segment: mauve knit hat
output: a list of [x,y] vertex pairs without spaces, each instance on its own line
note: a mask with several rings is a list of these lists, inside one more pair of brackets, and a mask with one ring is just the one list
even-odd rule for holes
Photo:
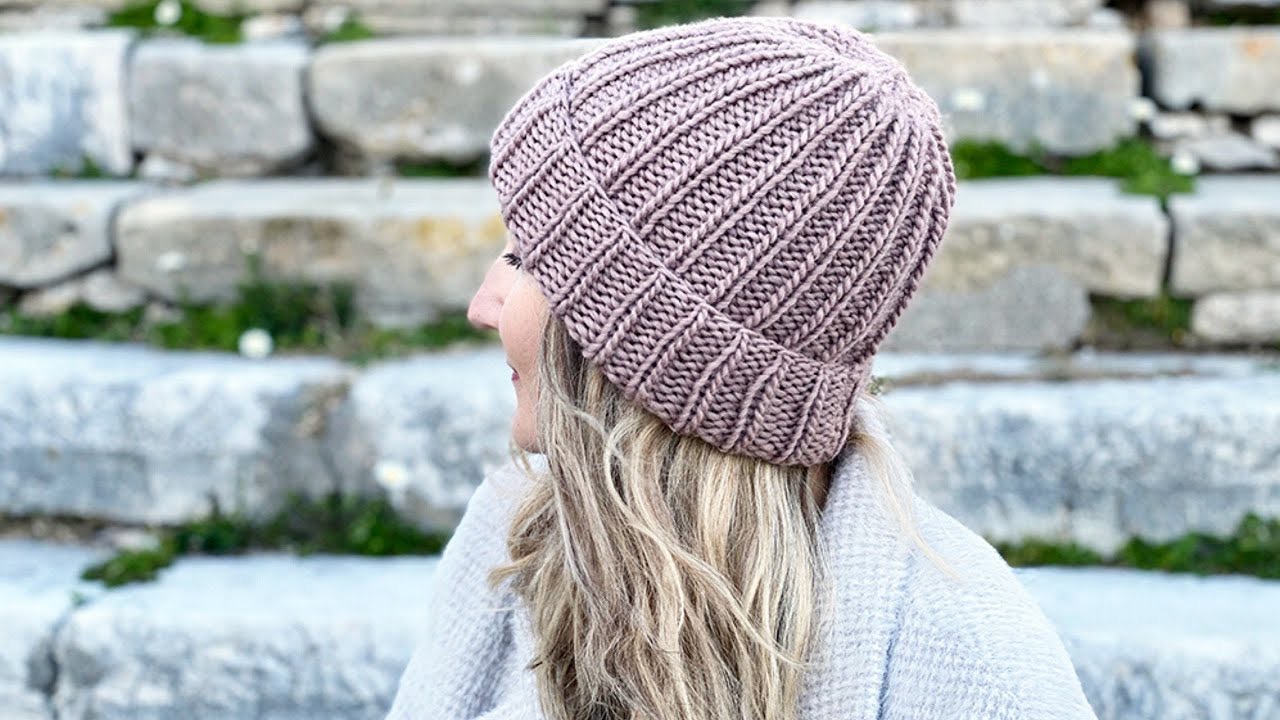
[[787,465],[810,465],[834,460],[849,439],[876,348],[897,320],[943,236],[954,200],[955,180],[936,103],[912,82],[903,66],[854,28],[781,17],[717,18],[637,32],[611,39],[549,73],[517,101],[491,136],[489,174],[517,254],[587,358],[631,400],[658,416],[677,433],[698,436],[720,449]]

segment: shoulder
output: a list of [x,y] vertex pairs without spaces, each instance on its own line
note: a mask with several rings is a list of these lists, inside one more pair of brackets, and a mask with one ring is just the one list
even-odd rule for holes
[[512,615],[516,602],[508,587],[492,588],[488,581],[489,570],[509,558],[506,541],[512,517],[530,485],[528,477],[512,462],[489,471],[470,497],[462,517],[443,552],[432,579],[433,589],[427,610],[430,615],[427,633],[422,637],[401,677],[388,719],[420,717],[449,718],[472,718],[495,705],[511,685],[514,661]]
[[896,654],[891,655],[891,664],[921,666],[899,670],[923,670],[965,694],[1000,708],[997,717],[1094,719],[1068,652],[1055,628],[997,550],[982,537],[917,495],[915,501],[916,521],[922,538],[959,577],[947,576],[919,547],[911,547]]

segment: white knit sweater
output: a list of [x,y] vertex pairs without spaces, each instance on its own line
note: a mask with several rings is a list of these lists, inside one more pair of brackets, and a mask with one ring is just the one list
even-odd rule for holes
[[[801,717],[810,720],[1096,720],[1060,637],[1001,556],[985,540],[915,494],[916,521],[926,541],[967,579],[961,585],[951,580],[902,537],[891,517],[882,510],[864,458],[848,447],[839,458],[820,527],[832,552],[829,561],[837,609],[824,612],[818,670],[808,673],[802,692]],[[429,605],[434,630],[411,657],[387,720],[541,720],[530,662],[531,638],[527,614],[506,589],[494,594],[485,583],[487,570],[506,557],[505,535],[525,479],[510,465],[491,473],[476,491],[437,568],[435,600]]]

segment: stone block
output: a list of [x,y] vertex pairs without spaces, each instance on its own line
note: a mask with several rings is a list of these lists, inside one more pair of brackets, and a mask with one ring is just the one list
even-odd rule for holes
[[1168,247],[1168,221],[1154,196],[1124,193],[1115,179],[1083,177],[1034,177],[1009,179],[989,179],[961,182],[946,234],[921,286],[939,289],[960,290],[981,288],[1021,264],[1045,263],[1056,267],[1092,293],[1123,297],[1148,297],[1159,295]]
[[1150,94],[1163,106],[1173,109],[1186,109],[1197,103],[1202,109],[1248,115],[1280,110],[1280,28],[1264,26],[1233,26],[1229,27],[1199,27],[1176,30],[1151,31],[1142,37],[1139,50],[1144,64],[1144,73],[1150,84]]
[[126,181],[48,180],[42,181],[0,183],[0,283],[23,288],[32,288],[56,282],[107,261],[113,254],[111,226],[112,217],[125,199],[146,194],[147,185]]
[[1258,290],[1234,292],[1216,292],[1198,298],[1193,306],[1191,317],[1191,329],[1194,334],[1212,342],[1235,343],[1253,343],[1280,342],[1280,287],[1272,290]]
[[1090,315],[1088,296],[1083,287],[1059,269],[1045,263],[1017,265],[979,288],[920,288],[880,346],[884,350],[939,352],[1024,350],[1050,351],[1070,348],[1086,326]]
[[175,523],[207,515],[215,501],[223,511],[242,510],[250,515],[269,514],[282,504],[290,490],[317,495],[339,488],[320,440],[329,408],[347,392],[350,369],[329,358],[282,357],[254,361],[230,353],[161,351],[135,344],[8,337],[0,340],[0,513],[23,515],[65,515],[135,523]]
[[1226,132],[1206,135],[1201,137],[1175,141],[1171,155],[1187,154],[1194,157],[1201,166],[1214,171],[1229,172],[1258,169],[1267,170],[1280,168],[1280,162],[1275,151],[1239,133]]
[[368,558],[323,556],[301,558],[269,553],[247,558],[182,558],[156,582],[117,588],[74,613],[58,634],[52,653],[60,671],[52,705],[62,720],[170,720],[249,720],[253,718],[332,718],[382,720],[416,642],[423,641],[430,616],[431,583],[437,559],[433,557]]
[[108,313],[123,313],[143,305],[147,300],[146,292],[141,288],[121,280],[110,267],[102,267],[85,274],[48,286],[28,291],[20,301],[19,308],[23,314],[33,316],[54,316],[66,311],[77,302],[82,302],[95,310]]
[[952,0],[948,6],[951,24],[963,27],[988,28],[1058,27],[1083,25],[1094,11],[1102,5],[1101,0]]
[[505,232],[495,196],[486,179],[474,178],[392,180],[324,178],[247,181],[222,180],[147,198],[124,208],[118,217],[118,270],[122,277],[166,299],[179,300],[183,290],[196,302],[223,302],[235,299],[238,283],[247,279],[247,256],[257,254],[265,277],[277,280],[354,284],[358,309],[377,325],[406,326],[433,320],[441,311],[465,309],[489,266],[505,244]]
[[396,39],[328,45],[316,52],[308,77],[311,102],[318,126],[325,135],[359,154],[379,161],[401,158],[470,160],[487,153],[491,134],[516,100],[547,72],[606,41],[600,38],[564,39],[537,37],[496,37],[483,40],[439,37],[432,38]]
[[134,149],[193,167],[208,174],[263,175],[296,163],[312,150],[314,141],[304,101],[303,76],[310,52],[305,44],[288,41],[268,41],[230,45],[212,45],[193,40],[166,39],[140,42],[131,61],[130,104]]
[[1136,534],[1159,543],[1193,531],[1230,535],[1248,511],[1267,517],[1280,516],[1280,402],[1280,374],[1272,371],[1245,377],[1160,377],[1143,380],[1106,379],[1058,383],[1015,382],[1005,383],[958,382],[932,387],[898,387],[885,395],[895,444],[912,468],[920,493],[982,535],[1001,540],[1017,540],[1032,536],[1077,542],[1110,553]]
[[1280,581],[1237,575],[1199,577],[1190,573],[1170,573],[1122,568],[1016,567],[1013,571],[1057,629],[1072,659],[1090,704],[1099,718],[1145,720],[1210,717],[1268,718],[1280,710],[1280,628],[1273,609],[1280,601]]
[[61,169],[80,171],[86,158],[108,175],[127,176],[133,168],[125,94],[126,56],[134,36],[130,30],[105,30],[92,32],[50,31],[0,35],[0,74],[6,91],[0,94],[0,117],[6,119],[0,129],[0,175],[45,175]]
[[55,634],[74,608],[77,593],[87,598],[97,594],[94,587],[77,579],[82,569],[103,556],[103,552],[74,546],[17,539],[0,539],[0,707],[6,720],[54,720],[55,716],[50,697],[58,675],[51,651]]
[[1173,294],[1191,296],[1217,291],[1242,291],[1251,289],[1280,288],[1280,190],[1280,177],[1241,174],[1200,177],[1194,194],[1173,194],[1168,203],[1173,224],[1174,249],[1170,283]]
[[1111,147],[1118,141],[1136,134],[1137,124],[1131,109],[1140,92],[1140,78],[1134,59],[1135,40],[1129,32],[1114,30],[1033,28],[1017,30],[923,30],[879,33],[873,36],[876,45],[902,62],[914,80],[940,107],[948,141],[962,139],[999,141],[1018,151],[1027,151],[1034,142],[1049,151],[1066,155],[1082,155]]
[[492,468],[507,461],[512,416],[516,408],[514,389],[506,378],[510,375],[502,348],[456,349],[409,359],[374,363],[361,375],[331,423],[330,443],[347,486],[382,486],[396,507],[420,526],[433,529],[451,528],[460,516],[474,488]]

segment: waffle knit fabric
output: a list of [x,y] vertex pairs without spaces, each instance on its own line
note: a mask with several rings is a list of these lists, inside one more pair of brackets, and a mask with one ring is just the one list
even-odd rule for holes
[[955,180],[936,103],[912,82],[903,66],[851,27],[779,17],[715,18],[624,35],[554,69],[519,99],[492,134],[489,175],[518,255],[586,357],[629,397],[681,434],[696,435],[720,449],[791,466],[832,461],[853,431],[855,399],[867,387],[875,348],[895,324],[941,241],[954,200]]
[[[879,494],[864,457],[851,446],[841,450],[819,530],[830,553],[826,558],[833,595],[821,606],[817,667],[803,677],[800,713],[801,720],[1097,720],[1059,634],[1007,564],[987,541],[912,492],[918,528],[927,542],[964,580],[958,583],[942,573],[907,542]],[[493,591],[486,584],[488,569],[508,559],[505,542],[511,517],[527,485],[519,469],[510,464],[491,473],[477,489],[436,570],[428,629],[403,674],[387,720],[542,720],[533,670],[533,640],[527,612],[506,584]]]

